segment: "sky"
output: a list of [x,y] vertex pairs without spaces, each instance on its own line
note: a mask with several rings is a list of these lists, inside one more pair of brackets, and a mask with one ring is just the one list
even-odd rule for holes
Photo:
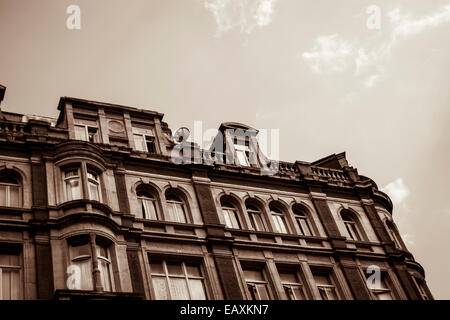
[[[450,1],[396,0],[383,1],[347,0],[335,1],[263,0],[40,0],[0,0],[0,83],[8,88],[1,108],[6,111],[56,117],[59,97],[67,96],[126,105],[162,112],[165,120],[173,130],[183,126],[193,129],[195,121],[202,121],[203,130],[219,127],[220,123],[230,121],[241,122],[259,129],[279,129],[279,157],[285,161],[313,161],[328,155],[345,151],[349,162],[360,174],[371,177],[381,189],[390,195],[394,203],[394,218],[409,249],[425,269],[428,284],[436,299],[450,299],[449,263],[450,223],[449,181],[450,95]],[[72,11],[66,11],[71,4],[80,7],[80,29],[69,29],[76,25]]]

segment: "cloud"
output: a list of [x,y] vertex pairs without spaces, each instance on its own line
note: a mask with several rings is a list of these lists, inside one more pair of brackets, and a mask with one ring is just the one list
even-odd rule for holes
[[249,34],[256,28],[260,28],[269,25],[272,21],[274,10],[277,0],[204,0],[204,7],[212,13],[217,23],[217,35],[236,29],[239,29],[240,32]]
[[302,58],[309,63],[313,71],[318,73],[327,72],[342,72],[348,67],[349,59],[353,54],[353,48],[348,42],[340,38],[337,34],[326,36],[319,36],[315,41],[314,47],[311,51],[303,53]]
[[346,71],[350,68],[354,68],[354,75],[366,88],[370,88],[387,77],[387,71],[386,64],[390,61],[394,47],[398,44],[400,40],[437,27],[445,23],[450,22],[450,4],[443,7],[438,11],[433,14],[423,17],[415,19],[411,18],[409,14],[403,14],[399,8],[391,10],[387,14],[389,26],[382,25],[382,28],[389,28],[388,37],[384,39],[381,43],[373,43],[380,38],[372,37],[359,41],[348,42],[340,36],[336,34],[326,36],[320,35],[315,39],[312,51],[305,51],[302,55],[305,62],[309,64],[313,72],[318,73],[341,73]]
[[409,196],[410,192],[406,185],[404,183],[402,178],[397,178],[396,180],[390,183],[383,188],[381,190],[390,196],[391,199],[394,204],[397,205],[401,204],[405,199]]

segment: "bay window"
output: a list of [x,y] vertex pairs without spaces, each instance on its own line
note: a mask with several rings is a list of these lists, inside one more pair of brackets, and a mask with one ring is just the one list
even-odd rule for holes
[[156,300],[205,300],[207,296],[205,288],[204,279],[200,264],[181,261],[150,260],[150,266],[152,282]]
[[[96,242],[95,237],[83,236],[70,240],[70,256],[71,264],[79,267],[80,275],[79,287],[74,289],[81,290],[93,290],[97,287],[101,287],[101,291],[105,291],[109,292],[114,291],[114,281],[110,253],[110,245],[104,241],[98,239]],[[99,278],[100,283],[96,283],[95,270],[96,268],[99,273]],[[97,268],[93,267],[97,264]]]
[[65,201],[69,201],[83,199],[88,199],[101,202],[102,200],[102,183],[101,176],[97,168],[94,170],[92,166],[82,162],[75,165],[71,165],[62,170],[63,182],[63,189]]
[[92,171],[88,171],[87,174],[88,182],[89,198],[92,200],[101,201],[101,197],[100,182],[98,175],[94,172]]
[[66,197],[67,201],[75,200],[83,198],[82,197],[82,189],[81,184],[82,186],[80,170],[79,168],[75,168],[75,169],[66,170],[64,173],[64,183],[66,191]]

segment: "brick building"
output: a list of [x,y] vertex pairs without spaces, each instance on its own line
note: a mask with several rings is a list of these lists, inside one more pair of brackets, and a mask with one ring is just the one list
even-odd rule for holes
[[[64,299],[87,298],[162,299],[433,299],[424,279],[424,270],[407,249],[392,219],[392,202],[370,178],[361,175],[348,164],[344,153],[331,155],[311,163],[300,161],[293,163],[279,162],[279,168],[271,174],[261,174],[261,169],[267,166],[267,160],[258,150],[257,131],[239,123],[223,123],[216,138],[227,146],[225,153],[204,151],[214,162],[203,160],[198,163],[174,164],[170,154],[177,146],[161,113],[116,105],[65,97],[60,99],[58,119],[0,112],[0,299]],[[375,270],[380,270],[381,279],[368,287],[366,279]],[[0,85],[0,103],[7,89]],[[228,129],[237,130],[234,137]],[[237,134],[244,129],[247,135]],[[199,150],[192,144],[193,153]],[[226,159],[237,160],[228,164]]]

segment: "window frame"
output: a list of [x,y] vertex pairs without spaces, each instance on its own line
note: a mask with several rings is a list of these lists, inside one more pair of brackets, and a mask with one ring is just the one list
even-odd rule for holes
[[[158,206],[158,202],[157,197],[154,196],[152,192],[148,192],[147,190],[139,190],[139,188],[136,192],[137,200],[138,198],[139,208],[140,212],[143,219],[154,220],[162,220],[159,211]],[[151,218],[151,210],[148,209],[149,206],[154,208],[153,209],[155,214],[155,218]]]
[[[324,300],[322,294],[323,292],[327,298],[326,300],[341,300],[341,295],[339,291],[338,282],[336,276],[332,267],[310,266],[311,271],[313,278],[314,284],[318,291],[320,298],[320,300]],[[331,284],[318,284],[316,277],[319,276],[323,276],[325,275]],[[336,299],[330,299],[330,291],[332,291]]]
[[[381,277],[380,282],[381,288],[371,288],[367,282],[368,278],[372,275],[367,273],[367,269],[365,269],[364,272],[366,282],[366,286],[374,300],[395,300],[396,296],[394,291],[392,282],[386,270],[380,270]],[[383,294],[387,294],[385,293],[389,293],[391,299],[379,299],[379,295]]]
[[[15,208],[19,208],[23,207],[23,189],[21,181],[21,179],[16,178],[14,173],[2,172],[0,172],[0,179],[5,178],[10,179],[15,181],[15,183],[7,182],[1,182],[0,180],[0,187],[5,187],[5,203],[4,207]],[[13,206],[11,202],[11,189],[16,187],[17,191],[17,206]]]
[[[101,138],[99,124],[97,119],[90,119],[88,120],[74,117],[74,129],[75,139],[80,141],[84,141],[92,143],[101,143]],[[83,129],[83,132],[85,139],[81,139],[77,130],[77,128]],[[82,122],[85,121],[95,122],[95,125],[86,123]],[[92,136],[92,142],[90,132],[95,129],[95,133]]]
[[[225,224],[227,228],[236,229],[242,229],[242,224],[240,220],[239,211],[233,203],[222,199],[220,202],[221,206],[222,215],[225,221]],[[233,217],[234,215],[234,221],[236,222],[237,226],[233,226],[233,219],[230,218],[230,212],[231,210]],[[225,217],[228,216],[228,219]],[[230,222],[230,224],[227,223]]]
[[[267,272],[265,265],[254,266],[246,265],[245,262],[243,266],[241,261],[241,267],[246,290],[246,295],[249,300],[259,301],[262,300],[261,294],[258,288],[258,285],[264,285],[267,295],[269,300],[273,298],[273,294],[270,281]],[[245,271],[256,271],[260,273],[263,279],[264,280],[254,280],[252,279],[248,280],[245,274]]]
[[[189,299],[184,300],[193,300],[193,287],[192,289],[189,280],[200,280],[202,285],[205,300],[209,300],[209,294],[207,286],[207,277],[203,265],[203,261],[191,261],[188,259],[172,259],[169,257],[149,257],[148,262],[149,267],[151,284],[152,284],[151,291],[152,298],[158,300],[157,294],[155,290],[156,286],[154,282],[154,277],[163,278],[165,279],[165,285],[167,300],[175,300],[171,297],[175,294],[172,291],[172,279],[184,279]],[[169,274],[168,264],[180,264],[183,274],[179,275]],[[199,268],[200,276],[189,275],[186,265],[194,265]],[[163,273],[159,273],[152,271],[152,263],[156,263],[162,266]]]
[[[3,296],[3,274],[7,269],[9,273],[13,272],[18,272],[18,287],[16,288],[18,291],[18,298],[8,299],[9,300],[22,300],[24,294],[23,269],[23,263],[22,250],[4,250],[0,249],[0,255],[4,255],[11,256],[13,255],[18,257],[19,265],[11,265],[13,264],[6,265],[0,264],[0,301],[6,300]],[[11,284],[10,287],[10,291],[9,295],[11,296]]]
[[[266,223],[264,220],[264,214],[262,209],[257,205],[252,204],[250,203],[246,203],[245,206],[247,214],[249,218],[250,224],[253,230],[259,232],[267,232],[268,230]],[[262,228],[264,230],[259,230],[256,226],[258,225],[257,224],[254,218],[255,215],[258,216],[261,222]],[[257,209],[249,209],[249,207],[253,207]]]
[[[83,160],[81,161],[71,162],[58,165],[60,181],[62,181],[62,190],[61,203],[78,200],[87,200],[100,202],[106,204],[107,199],[104,181],[104,173],[105,169],[93,164],[89,161]],[[73,194],[69,197],[67,184],[69,180],[78,180],[79,182],[80,197],[75,199],[73,198]],[[98,200],[92,195],[91,186],[95,186],[98,193]],[[74,176],[66,176],[67,172],[76,171],[78,175]],[[97,175],[97,181],[92,177]]]
[[[279,208],[274,205],[270,204],[269,206],[270,214],[273,224],[274,228],[274,232],[285,234],[289,234],[290,233],[290,229],[287,221],[287,217],[283,210]],[[284,231],[283,229],[282,227],[284,227]]]
[[[291,267],[279,265],[277,264],[276,266],[281,285],[282,286],[287,299],[288,300],[308,300],[307,290],[304,279],[301,273],[301,270],[297,267],[291,266]],[[297,282],[291,282],[282,280],[282,274],[289,274],[295,276]],[[294,288],[298,288],[301,293],[302,297],[296,297]],[[285,291],[288,289],[289,293]],[[291,299],[293,295],[294,299]]]
[[[167,206],[168,216],[169,219],[166,220],[179,223],[191,223],[190,218],[188,211],[186,202],[184,198],[172,192],[166,192],[165,197],[166,202]],[[183,214],[185,221],[179,221],[179,213],[178,206],[182,207],[181,208],[181,211]],[[179,199],[177,200],[167,200],[169,199],[166,199],[171,197]],[[176,215],[177,219],[175,220],[174,214]],[[174,212],[175,209],[175,214]]]

